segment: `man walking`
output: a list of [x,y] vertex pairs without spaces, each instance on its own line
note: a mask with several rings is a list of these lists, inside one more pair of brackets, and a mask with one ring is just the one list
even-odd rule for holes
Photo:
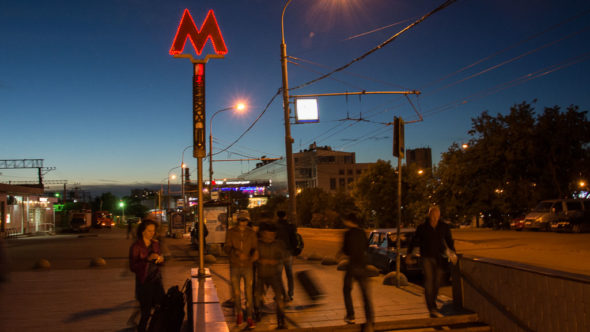
[[366,323],[364,331],[373,331],[374,316],[369,289],[367,271],[366,269],[368,241],[364,230],[360,228],[360,222],[355,214],[350,213],[344,218],[343,223],[348,229],[344,234],[344,238],[341,253],[348,256],[349,262],[345,272],[343,290],[346,313],[345,321],[350,324],[354,324],[355,320],[355,315],[351,295],[353,279],[357,281],[361,289],[363,298]]
[[246,297],[246,312],[248,327],[255,328],[253,317],[253,298],[252,294],[253,272],[253,262],[258,259],[257,238],[255,231],[248,226],[249,218],[245,216],[238,216],[238,225],[227,231],[224,247],[225,254],[228,254],[230,262],[230,276],[233,294],[233,298],[237,325],[240,325],[243,321],[243,317],[241,303],[241,296],[240,281],[244,278],[244,290]]
[[277,221],[277,239],[282,242],[284,247],[286,250],[287,257],[283,261],[283,265],[287,279],[288,291],[283,293],[285,301],[292,301],[294,292],[293,268],[293,255],[297,242],[296,234],[297,232],[296,226],[287,220],[285,211],[279,210],[277,213],[278,220]]
[[414,260],[411,254],[414,247],[419,245],[423,266],[425,296],[426,304],[431,317],[443,317],[437,308],[436,301],[443,274],[444,256],[448,248],[454,253],[455,249],[450,228],[445,222],[440,221],[440,210],[438,206],[432,206],[429,210],[427,220],[418,226],[413,240],[408,247],[406,259],[406,264],[413,264]]
[[255,293],[256,311],[256,320],[259,321],[261,317],[261,308],[262,310],[265,288],[268,286],[272,288],[275,295],[277,322],[277,329],[286,329],[284,311],[282,276],[282,266],[284,261],[288,256],[287,250],[284,248],[283,243],[276,239],[277,231],[276,225],[263,223],[259,229],[260,238],[258,244],[259,258],[256,263],[257,277]]

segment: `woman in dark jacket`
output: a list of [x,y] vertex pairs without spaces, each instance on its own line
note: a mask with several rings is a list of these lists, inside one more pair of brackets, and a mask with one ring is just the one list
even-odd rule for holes
[[130,268],[136,275],[136,280],[135,295],[140,304],[141,316],[137,331],[142,332],[146,331],[147,325],[152,308],[161,303],[164,296],[164,290],[162,282],[162,278],[159,266],[165,260],[161,254],[159,242],[154,237],[156,230],[156,223],[150,220],[144,220],[139,225],[137,231],[137,240],[130,248],[129,258],[130,264]]

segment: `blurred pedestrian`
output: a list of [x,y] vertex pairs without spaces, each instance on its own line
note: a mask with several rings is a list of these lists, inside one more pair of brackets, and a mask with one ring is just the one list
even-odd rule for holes
[[246,315],[248,327],[252,328],[255,326],[253,318],[253,293],[252,289],[253,281],[253,263],[258,259],[257,240],[256,234],[254,230],[248,226],[249,218],[242,215],[238,217],[238,225],[233,227],[227,231],[224,247],[224,251],[228,254],[230,262],[230,275],[236,319],[236,324],[239,325],[243,322],[243,315],[241,303],[241,293],[240,282],[244,278],[244,291],[246,298]]
[[126,237],[128,240],[132,232],[132,220],[130,217],[127,221],[127,235]]
[[[193,223],[193,226],[191,232],[191,236],[193,244],[195,245],[198,250],[199,248],[199,222],[197,221]],[[204,223],[203,227],[204,231],[203,242],[204,253],[206,254],[208,252],[206,239],[209,233],[206,223]]]
[[260,311],[264,303],[265,287],[272,287],[275,296],[277,321],[277,329],[285,329],[284,300],[283,296],[284,290],[282,282],[282,268],[285,260],[290,256],[287,251],[282,242],[277,239],[277,229],[276,225],[268,223],[264,223],[260,225],[259,232],[260,235],[258,243],[259,258],[256,263],[257,277],[255,295],[255,303],[256,321],[260,321],[261,315]]
[[136,275],[136,280],[135,295],[140,304],[141,316],[137,330],[140,332],[146,331],[147,326],[151,311],[155,306],[161,304],[165,294],[161,276],[160,266],[164,262],[164,258],[161,254],[159,241],[155,239],[156,230],[156,224],[153,220],[144,220],[137,228],[137,239],[130,248],[129,257],[130,268]]
[[373,331],[374,320],[374,316],[368,281],[368,275],[366,267],[367,263],[367,258],[368,240],[365,232],[360,226],[360,222],[358,217],[352,213],[345,216],[343,222],[348,229],[344,234],[343,245],[340,253],[348,256],[348,263],[345,272],[343,289],[344,299],[346,310],[346,315],[344,319],[348,324],[355,324],[355,314],[351,295],[353,279],[357,281],[360,287],[363,298],[366,323],[364,331]]
[[288,290],[284,295],[285,301],[292,301],[294,292],[293,265],[293,254],[297,244],[297,230],[296,226],[286,219],[286,215],[285,211],[279,210],[277,213],[278,220],[277,221],[277,239],[282,242],[287,254],[286,258],[283,261],[284,270],[287,278]]
[[5,282],[8,280],[8,274],[9,270],[8,265],[6,250],[5,246],[4,239],[0,238],[0,283]]
[[443,267],[445,263],[445,254],[451,261],[456,259],[454,243],[450,229],[448,224],[440,220],[441,213],[438,206],[430,207],[426,221],[418,226],[412,241],[408,247],[406,259],[406,264],[416,264],[412,255],[413,248],[419,245],[423,267],[425,298],[427,307],[431,317],[442,317],[442,315],[438,310],[436,303],[439,288],[442,281],[443,273]]

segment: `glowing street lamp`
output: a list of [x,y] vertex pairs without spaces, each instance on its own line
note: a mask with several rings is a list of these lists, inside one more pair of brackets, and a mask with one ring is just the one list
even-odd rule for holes
[[125,206],[125,202],[121,201],[119,202],[119,206],[122,210],[121,222],[124,223],[125,217],[124,212]]
[[213,162],[212,158],[213,154],[212,153],[212,123],[215,116],[219,113],[227,111],[233,110],[237,111],[241,113],[242,111],[246,110],[246,104],[243,102],[239,102],[233,106],[218,110],[212,115],[208,125],[210,125],[209,132],[209,192],[212,192],[213,182],[212,176],[213,174],[213,167],[212,169]]
[[463,143],[461,147],[462,147],[463,150],[465,150],[469,148],[469,145],[465,143]]

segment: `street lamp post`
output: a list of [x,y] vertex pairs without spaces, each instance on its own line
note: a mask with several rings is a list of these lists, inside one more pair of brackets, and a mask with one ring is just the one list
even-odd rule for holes
[[209,191],[211,194],[213,186],[212,184],[213,182],[212,175],[213,177],[213,167],[212,169],[213,164],[212,155],[213,157],[212,150],[212,123],[215,116],[219,113],[226,111],[232,110],[236,110],[241,111],[245,109],[245,104],[241,102],[233,106],[218,110],[212,115],[210,120],[209,123],[210,128],[209,133]]
[[285,10],[292,0],[287,0],[283,8],[281,18],[281,43],[280,48],[281,56],[282,78],[282,88],[284,115],[285,137],[285,149],[287,165],[287,176],[289,211],[289,217],[292,223],[297,224],[296,213],[296,204],[295,171],[292,150],[293,137],[291,137],[290,120],[288,81],[287,58],[286,47],[284,33],[284,18]]

